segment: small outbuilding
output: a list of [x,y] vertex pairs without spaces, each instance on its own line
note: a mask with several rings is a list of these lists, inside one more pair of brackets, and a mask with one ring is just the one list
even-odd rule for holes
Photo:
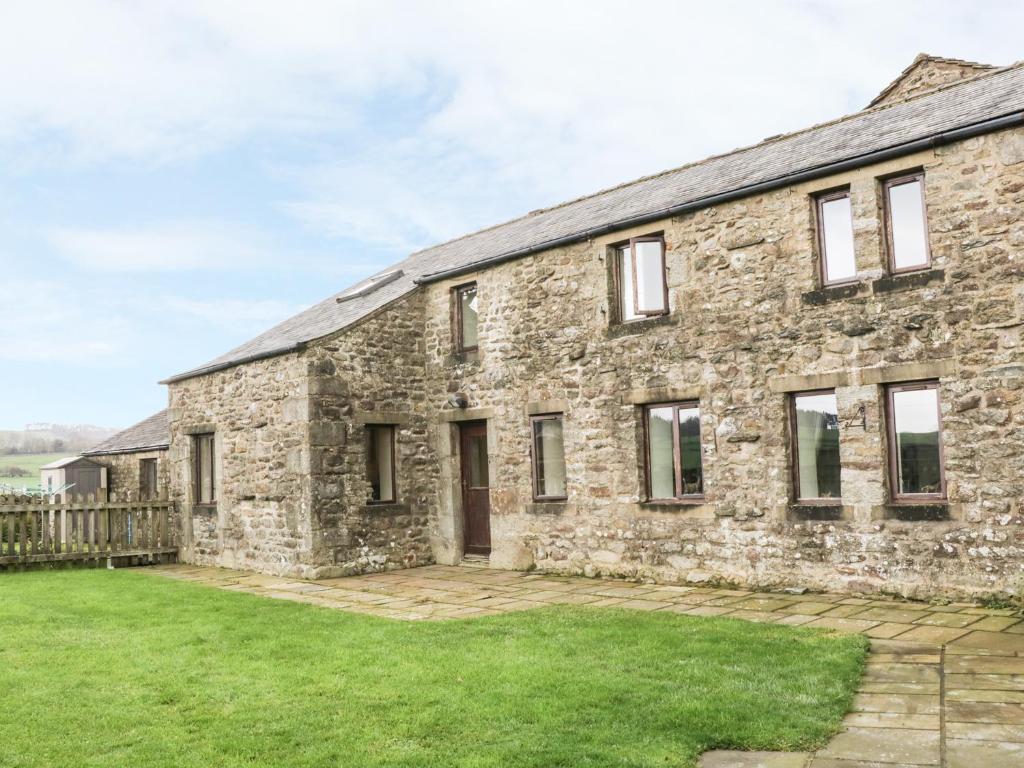
[[109,474],[109,490],[120,500],[149,500],[163,497],[167,493],[169,468],[167,458],[170,441],[169,412],[165,409],[118,433],[83,453],[85,457],[106,468]]
[[51,494],[67,492],[77,495],[85,496],[89,494],[95,495],[108,490],[108,469],[97,462],[82,456],[63,458],[40,467],[40,486]]

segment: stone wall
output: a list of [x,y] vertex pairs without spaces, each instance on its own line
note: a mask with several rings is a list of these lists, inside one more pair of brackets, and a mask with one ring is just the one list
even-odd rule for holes
[[141,498],[141,479],[140,462],[145,459],[157,459],[157,469],[158,495],[169,493],[169,471],[168,450],[159,450],[99,455],[90,455],[88,458],[108,468],[108,487],[110,492],[116,495],[118,499],[126,499],[136,500]]
[[872,105],[884,105],[899,102],[939,87],[983,74],[990,67],[960,61],[925,57],[918,63],[912,66],[892,85],[890,90]]
[[[488,418],[491,443],[493,563],[548,570],[694,580],[721,579],[763,586],[798,583],[812,587],[890,591],[906,594],[979,593],[1016,588],[1024,563],[1023,518],[1024,363],[1020,349],[1024,248],[1024,133],[1018,130],[976,138],[931,152],[704,210],[569,248],[557,249],[428,287],[426,344],[429,403],[454,390],[468,394],[470,413]],[[888,500],[881,384],[933,375],[940,378],[949,498],[946,520],[903,522]],[[844,507],[839,520],[810,521],[791,502],[786,392],[835,385],[841,410]],[[696,506],[647,505],[642,498],[641,404],[682,398],[700,400],[707,504]],[[661,231],[666,237],[671,315],[627,326],[611,326],[608,246],[616,240]],[[886,277],[878,177],[924,166],[934,268],[923,274]],[[847,183],[851,184],[860,282],[852,288],[818,289],[811,193]],[[567,503],[535,504],[531,497],[528,409],[538,400],[563,403],[570,491]],[[453,356],[449,289],[475,277],[479,285],[481,347],[476,359],[463,361]],[[444,502],[451,471],[443,479],[438,524],[442,559],[458,559],[456,500]],[[450,414],[440,414],[431,429],[443,472],[451,449]]]
[[[393,304],[342,333],[311,346],[309,353],[311,416],[311,487],[320,560],[327,564],[321,574],[346,574],[433,563],[430,525],[435,516],[436,462],[427,437],[427,413],[433,410],[426,401],[423,340],[423,296],[419,293]],[[366,469],[367,424],[390,424],[396,427],[397,502],[392,504],[371,504]]]
[[[187,562],[253,569],[288,576],[315,576],[318,564],[314,558],[310,485],[309,409],[307,359],[295,353],[249,363],[170,385],[171,446],[169,457],[172,495],[179,502],[182,520],[181,559]],[[204,507],[194,503],[192,479],[193,434],[207,432],[215,433],[217,504]]]

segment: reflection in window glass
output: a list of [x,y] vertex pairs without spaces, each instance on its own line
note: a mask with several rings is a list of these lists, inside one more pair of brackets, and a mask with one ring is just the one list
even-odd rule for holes
[[647,408],[647,469],[648,499],[696,498],[704,495],[700,435],[700,412],[697,404],[674,404]]
[[673,406],[651,408],[648,413],[649,469],[649,493],[651,498],[662,499],[670,499],[675,497],[675,481],[673,449]]
[[824,274],[825,282],[830,283],[853,279],[857,273],[854,246],[851,204],[849,194],[821,201],[819,205],[819,226],[822,232],[821,241],[823,252]]
[[798,481],[797,495],[799,499],[811,500],[818,499],[841,499],[839,443],[839,426],[836,396],[833,392],[795,395],[793,399],[795,422],[796,453]]
[[194,442],[194,451],[196,487],[195,497],[197,502],[201,504],[211,504],[216,501],[215,484],[215,440],[213,434],[195,435]]
[[933,386],[925,388],[895,389],[892,393],[892,426],[895,441],[897,485],[899,494],[939,494],[943,493],[940,449],[938,389]]
[[894,269],[902,270],[928,266],[929,260],[923,200],[923,188],[921,179],[917,178],[909,181],[888,186],[888,205],[889,225],[891,229],[892,260]]
[[636,265],[637,287],[636,293],[637,301],[636,310],[643,314],[654,314],[666,311],[665,300],[665,280],[662,255],[663,244],[659,241],[641,241],[634,243],[634,257]]
[[371,486],[371,501],[378,502],[390,502],[395,500],[394,465],[394,426],[373,425],[368,428],[367,471],[368,480]]
[[681,467],[681,486],[679,490],[679,496],[703,495],[703,484],[700,437],[700,414],[698,406],[682,407],[678,407],[679,438],[679,448]]
[[458,289],[461,341],[462,349],[472,349],[478,347],[478,335],[477,288],[475,284]]
[[561,416],[534,419],[533,423],[534,433],[534,453],[536,485],[536,492],[538,497],[562,498],[566,496],[566,475],[563,432],[563,424]]
[[467,447],[469,455],[469,487],[474,488],[486,488],[489,484],[489,476],[487,446],[487,439],[485,434],[481,435],[476,434],[467,438]]

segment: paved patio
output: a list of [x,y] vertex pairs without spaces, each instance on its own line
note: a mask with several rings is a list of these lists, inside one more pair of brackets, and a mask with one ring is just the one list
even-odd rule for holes
[[305,581],[231,570],[180,565],[146,567],[145,572],[226,589],[400,620],[437,620],[492,615],[556,604],[582,604],[679,613],[696,616],[717,616],[862,633],[873,639],[868,666],[842,732],[817,753],[706,753],[701,764],[707,768],[974,768],[1021,768],[1024,764],[1024,621],[1010,610],[987,608],[967,603],[940,605],[829,594],[758,593],[742,590],[647,584],[494,570],[469,566],[434,566],[355,577]]

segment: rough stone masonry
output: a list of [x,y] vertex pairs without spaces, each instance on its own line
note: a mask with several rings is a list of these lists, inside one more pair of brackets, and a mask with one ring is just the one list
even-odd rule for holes
[[[345,293],[274,331],[284,340],[170,380],[170,483],[181,510],[182,560],[312,578],[462,560],[465,539],[458,424],[473,419],[486,421],[492,566],[685,582],[720,581],[759,586],[973,597],[1024,590],[1024,130],[1020,124],[1000,123],[986,130],[856,162],[709,204],[481,264],[437,255],[475,248],[476,238],[505,238],[510,250],[534,216],[411,257],[351,301],[370,308],[330,328],[330,312],[348,312]],[[885,385],[925,380],[939,382],[946,498],[926,504],[895,505],[889,479]],[[699,402],[704,498],[698,503],[649,502],[646,494],[643,408],[650,403]],[[838,406],[842,499],[823,510],[794,502],[789,402],[794,392],[834,389]],[[1022,71],[951,65],[925,57],[905,73],[912,85],[890,87],[885,102],[845,120],[894,120],[919,107],[967,110],[974,94]],[[669,313],[633,323],[618,323],[612,247],[634,236],[664,236]],[[882,179],[911,170],[923,172],[931,263],[928,269],[896,275],[890,270],[882,205]],[[822,285],[814,195],[839,187],[850,189],[857,280],[835,287]],[[536,502],[533,492],[530,414],[563,413],[567,499]],[[393,503],[368,504],[367,426],[394,424],[398,497]],[[476,282],[479,348],[459,351],[452,288]],[[195,434],[215,434],[216,502],[199,506],[195,496]],[[766,156],[834,129],[827,125],[757,146]],[[539,215],[566,217],[587,199]],[[631,192],[628,186],[593,197],[592,204]]]

